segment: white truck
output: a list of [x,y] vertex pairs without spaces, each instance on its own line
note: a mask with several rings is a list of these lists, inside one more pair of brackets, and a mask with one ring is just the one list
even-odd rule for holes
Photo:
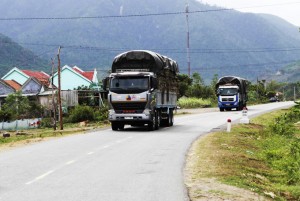
[[103,81],[104,89],[108,90],[109,120],[111,123],[112,130],[123,130],[125,125],[138,126],[142,126],[146,125],[148,130],[152,131],[157,129],[161,126],[172,126],[174,121],[173,112],[177,107],[178,82],[177,75],[179,71],[176,61],[151,51],[143,50],[134,50],[125,52],[115,57],[112,64],[111,74]]

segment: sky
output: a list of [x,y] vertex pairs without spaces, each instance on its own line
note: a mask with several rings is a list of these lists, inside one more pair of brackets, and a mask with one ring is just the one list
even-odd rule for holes
[[210,5],[215,5],[227,8],[232,8],[239,11],[244,12],[263,13],[272,14],[282,18],[294,25],[298,27],[300,27],[300,0],[197,0],[203,3],[206,3]]

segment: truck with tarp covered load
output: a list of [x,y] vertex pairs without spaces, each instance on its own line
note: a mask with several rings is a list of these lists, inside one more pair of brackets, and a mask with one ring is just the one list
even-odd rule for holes
[[151,51],[145,50],[134,50],[122,53],[115,57],[112,63],[111,73],[103,82],[104,89],[108,90],[109,120],[111,123],[112,130],[123,130],[125,125],[138,126],[145,126],[146,124],[148,130],[154,130],[159,129],[160,126],[172,126],[174,122],[174,118],[173,114],[177,107],[178,79],[177,77],[179,70],[177,62],[167,57]]
[[222,111],[227,110],[227,111],[231,110],[235,108],[237,110],[242,110],[246,105],[248,99],[247,94],[247,87],[248,81],[243,78],[242,78],[235,76],[225,76],[220,78],[217,82],[215,87],[216,91],[216,94],[218,98],[218,106],[221,112]]

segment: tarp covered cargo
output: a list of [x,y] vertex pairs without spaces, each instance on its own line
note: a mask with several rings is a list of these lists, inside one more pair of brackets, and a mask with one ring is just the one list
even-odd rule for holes
[[155,73],[159,73],[165,69],[168,69],[176,75],[179,71],[177,62],[167,57],[166,57],[154,52],[146,50],[133,50],[121,54],[115,57],[112,64],[112,73],[129,70],[132,71],[136,70],[137,71],[147,71]]
[[240,87],[241,93],[247,93],[246,89],[247,85],[247,80],[246,80],[243,78],[238,77],[234,76],[223,76],[225,77],[221,77],[218,81],[216,85],[216,91],[220,85],[232,84],[237,85]]

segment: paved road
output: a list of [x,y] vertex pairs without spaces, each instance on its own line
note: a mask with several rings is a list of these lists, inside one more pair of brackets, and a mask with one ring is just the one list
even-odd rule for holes
[[[231,112],[212,112],[197,114],[176,116],[174,127],[161,129],[153,132],[149,132],[138,129],[127,128],[123,131],[115,132],[110,129],[79,135],[70,136],[51,140],[36,144],[22,147],[0,153],[0,200],[8,201],[79,201],[189,201],[183,180],[183,169],[185,162],[185,156],[192,142],[200,136],[206,134],[211,130],[225,124],[228,118],[235,122],[242,116],[240,112],[233,111]],[[258,106],[249,107],[249,116],[278,108],[291,106],[293,102],[282,102]]]

